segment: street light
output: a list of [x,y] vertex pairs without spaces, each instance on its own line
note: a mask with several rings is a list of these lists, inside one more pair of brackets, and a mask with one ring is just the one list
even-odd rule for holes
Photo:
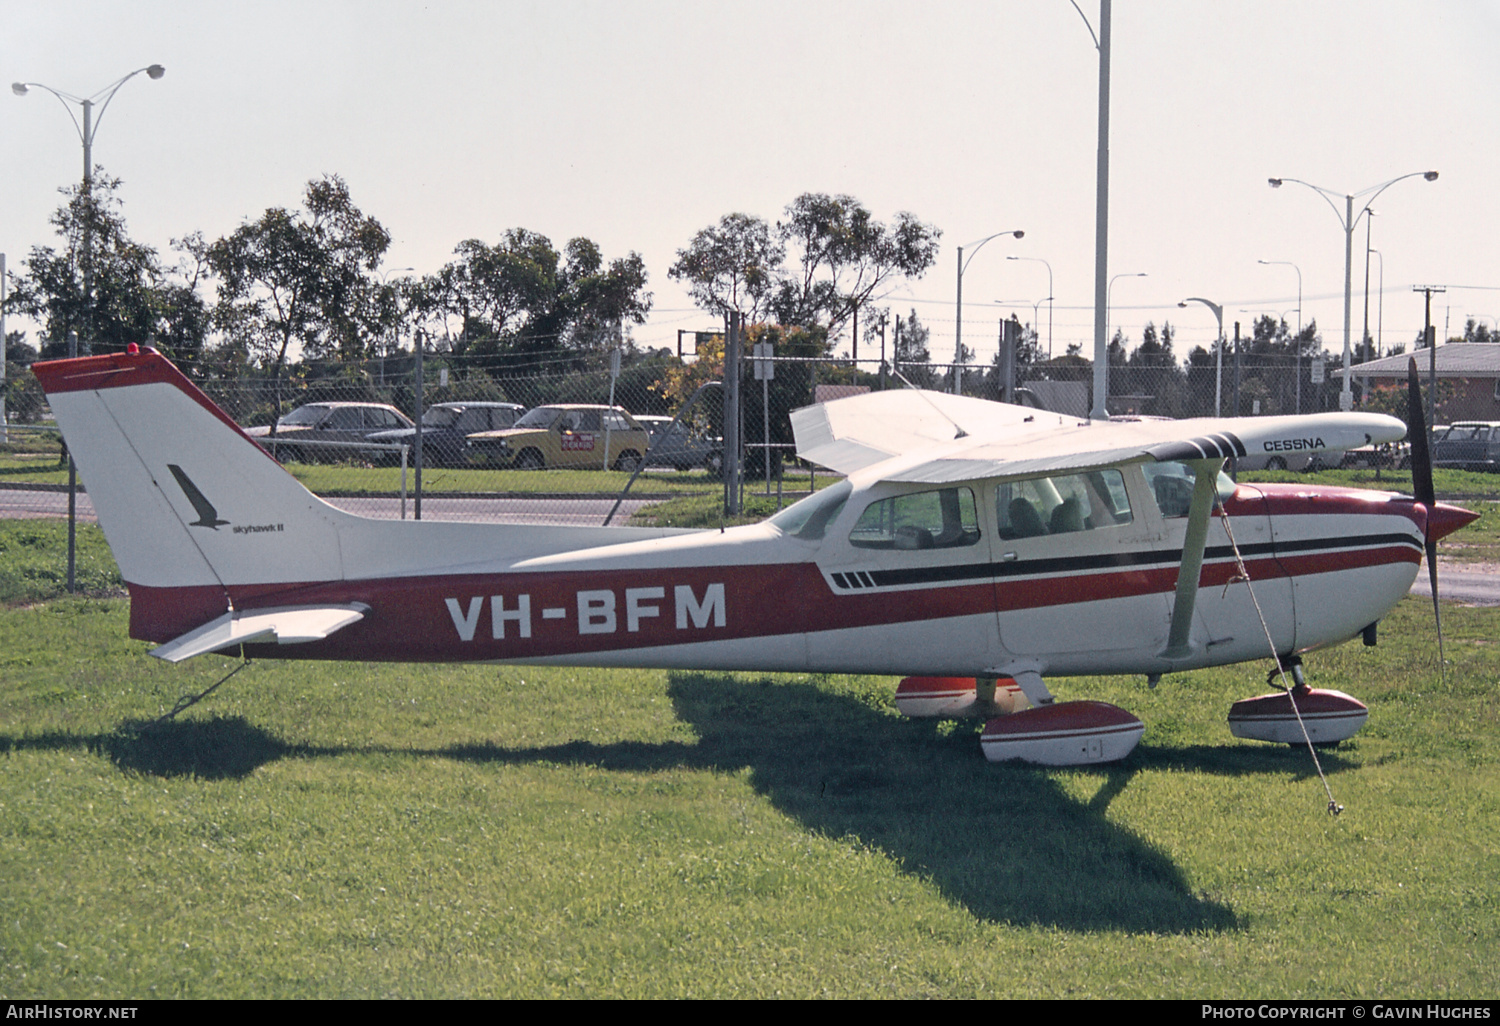
[[[996,233],[964,246],[957,247],[957,290],[956,333],[953,392],[957,395],[961,390],[962,344],[961,340],[962,324],[962,283],[967,264],[984,244],[995,238],[1009,235],[1019,240],[1024,237],[1024,230],[1011,230]],[[964,251],[967,248],[971,250],[968,262],[964,260]]]
[[1223,317],[1223,306],[1201,297],[1189,297],[1178,303],[1178,308],[1186,308],[1188,303],[1195,302],[1207,306],[1215,315],[1218,326],[1218,334],[1215,348],[1216,360],[1215,401],[1215,417],[1221,416],[1222,372],[1222,356],[1224,344]]
[[[1366,205],[1362,212],[1366,217],[1367,237],[1364,258],[1364,280],[1363,315],[1361,350],[1366,352],[1370,339],[1368,328],[1368,308],[1370,277],[1371,232],[1374,220],[1378,213]],[[1366,353],[1366,357],[1372,359],[1378,359],[1381,354],[1377,351],[1373,354]]]
[[1345,232],[1346,240],[1344,291],[1344,325],[1343,382],[1340,397],[1340,409],[1347,412],[1353,409],[1350,368],[1351,362],[1352,244],[1352,236],[1358,219],[1354,213],[1353,200],[1369,195],[1370,199],[1361,212],[1361,217],[1380,193],[1390,186],[1405,179],[1420,176],[1426,181],[1435,181],[1440,175],[1435,169],[1424,172],[1414,172],[1399,176],[1377,186],[1373,186],[1358,193],[1344,194],[1345,210],[1341,214],[1333,199],[1340,193],[1297,179],[1272,177],[1267,181],[1275,189],[1287,182],[1301,184],[1317,192],[1329,203]]
[[1289,261],[1259,259],[1257,262],[1262,265],[1281,265],[1292,266],[1298,277],[1298,302],[1297,306],[1298,316],[1298,332],[1299,338],[1302,330],[1302,277],[1299,266],[1293,262]]
[[1053,273],[1050,263],[1043,258],[1023,257],[1015,255],[1008,255],[1007,260],[1021,261],[1021,260],[1041,262],[1047,267],[1049,279],[1048,295],[1045,300],[1049,303],[1048,359],[1052,359],[1053,323],[1053,299],[1055,292],[1053,285]]
[[[85,98],[62,92],[44,84],[35,82],[13,82],[12,91],[18,96],[26,96],[32,88],[39,88],[47,91],[60,100],[73,120],[83,145],[84,172],[83,179],[86,189],[92,179],[92,143],[97,130],[97,121],[101,120],[105,110],[115,94],[125,82],[143,72],[154,80],[162,78],[166,69],[157,63],[129,73],[89,97]],[[81,126],[72,112],[72,103],[81,106],[83,118]],[[104,101],[100,104],[97,120],[93,115],[93,108],[102,95]]]
[[[107,106],[125,82],[144,72],[153,80],[162,78],[166,70],[159,63],[133,71],[88,97],[79,97],[36,82],[14,82],[11,87],[14,94],[23,97],[33,88],[40,88],[54,95],[64,106],[73,122],[81,140],[83,149],[83,197],[91,201],[92,173],[92,150],[94,138]],[[92,281],[91,218],[85,217],[83,239],[85,308],[87,344],[91,349],[93,340],[92,321],[93,308]],[[80,105],[82,112],[82,124],[73,113],[72,104]],[[102,97],[97,118],[94,114],[94,106]]]
[[1148,276],[1148,272],[1134,272],[1132,273],[1123,273],[1112,276],[1109,280],[1107,300],[1105,308],[1105,321],[1107,329],[1110,320],[1109,313],[1112,307],[1112,290],[1114,282],[1122,277],[1144,277]]
[[1298,330],[1294,348],[1294,357],[1296,372],[1296,413],[1300,415],[1301,387],[1301,367],[1300,363],[1302,342],[1302,278],[1299,266],[1291,261],[1271,261],[1259,258],[1258,263],[1264,265],[1283,265],[1292,266],[1297,273],[1298,281]]
[[[1112,307],[1112,290],[1114,282],[1122,277],[1143,277],[1148,276],[1146,272],[1128,272],[1115,275],[1109,279],[1106,291],[1106,300],[1104,308],[1105,316],[1104,322],[1106,330],[1110,321],[1109,313]],[[1101,398],[1096,396],[1095,403],[1096,407],[1104,410],[1107,419],[1107,394]],[[1107,345],[1100,359],[1107,365],[1108,355]],[[1108,389],[1108,379],[1106,375],[1103,379],[1103,387]],[[1096,372],[1095,380],[1097,385],[1100,379]],[[1091,419],[1097,419],[1096,415],[1091,411]]]

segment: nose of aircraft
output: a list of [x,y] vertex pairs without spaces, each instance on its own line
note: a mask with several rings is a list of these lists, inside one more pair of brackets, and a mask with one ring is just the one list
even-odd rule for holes
[[1443,503],[1435,503],[1429,508],[1427,522],[1427,534],[1430,540],[1436,541],[1480,518],[1480,514],[1463,508]]

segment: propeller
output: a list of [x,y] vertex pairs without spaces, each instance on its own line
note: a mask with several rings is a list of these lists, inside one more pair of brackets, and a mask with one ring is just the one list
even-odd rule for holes
[[1446,668],[1438,591],[1437,542],[1439,535],[1434,529],[1437,515],[1435,490],[1433,482],[1428,429],[1425,420],[1421,387],[1415,357],[1410,357],[1408,369],[1408,434],[1414,498],[1425,507],[1427,514],[1424,527],[1425,549],[1437,630],[1441,672],[1445,680]]

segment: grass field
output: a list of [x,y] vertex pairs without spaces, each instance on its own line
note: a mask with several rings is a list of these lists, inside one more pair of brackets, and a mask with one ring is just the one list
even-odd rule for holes
[[[126,637],[126,601],[106,598],[35,599],[46,583],[0,611],[0,997],[462,997],[621,996],[1493,998],[1500,989],[1500,652],[1497,611],[1446,608],[1450,673],[1440,684],[1431,641],[1431,609],[1409,599],[1383,625],[1378,649],[1351,645],[1307,659],[1312,682],[1352,692],[1372,706],[1369,726],[1322,761],[1343,814],[1334,819],[1306,751],[1232,740],[1223,721],[1231,700],[1264,691],[1264,664],[1168,677],[1153,691],[1137,678],[1055,680],[1060,697],[1113,700],[1142,716],[1148,732],[1127,762],[1103,769],[1048,770],[983,762],[974,725],[906,722],[892,708],[892,678],[257,662],[168,727],[140,729],[183,694],[206,688],[234,664],[213,656],[169,668]],[[0,563],[56,545],[56,536],[6,524]]]

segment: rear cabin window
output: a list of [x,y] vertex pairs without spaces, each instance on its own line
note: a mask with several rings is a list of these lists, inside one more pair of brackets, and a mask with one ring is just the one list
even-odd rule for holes
[[949,488],[897,496],[875,502],[866,508],[850,534],[851,545],[864,548],[909,550],[953,548],[975,545],[980,537],[974,496],[969,488]]
[[1131,523],[1132,515],[1121,472],[1113,469],[1080,474],[1006,482],[997,486],[996,498],[999,536],[1006,540],[1092,530]]

